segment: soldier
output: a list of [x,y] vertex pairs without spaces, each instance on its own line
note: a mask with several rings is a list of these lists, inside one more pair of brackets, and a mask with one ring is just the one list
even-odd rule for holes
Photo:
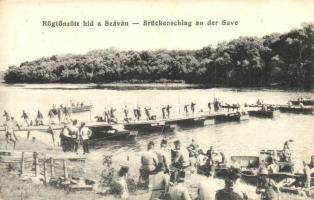
[[192,200],[192,199],[189,193],[188,188],[184,185],[185,177],[185,173],[184,171],[180,171],[178,174],[178,176],[175,182],[175,185],[169,189],[169,193],[170,197],[171,200]]
[[103,117],[105,122],[110,123],[110,119],[109,112],[106,108],[103,113]]
[[8,113],[5,109],[4,112],[3,117],[5,117],[5,120],[9,120],[10,118]]
[[123,111],[125,116],[125,119],[128,119],[128,115],[129,111],[126,105]]
[[64,107],[63,110],[64,118],[64,122],[69,122],[70,114],[70,110],[69,109],[71,108]]
[[20,129],[20,127],[17,122],[14,118],[15,117],[11,117],[11,119],[8,119],[5,124],[6,139],[7,143],[13,142],[13,147],[15,150],[16,143],[18,140],[15,134],[15,132],[16,128]]
[[184,106],[184,110],[186,114],[187,117],[188,115],[188,104],[185,104]]
[[55,115],[53,111],[53,109],[50,109],[48,113],[49,120],[49,124],[55,124],[54,119]]
[[181,148],[181,144],[180,140],[177,140],[174,142],[175,148],[171,150],[172,158],[171,156],[172,164],[172,165],[178,169],[183,170],[189,166],[190,164],[189,158],[189,154],[187,150]]
[[209,112],[211,112],[211,102],[209,102],[208,105]]
[[170,169],[169,166],[169,162],[166,149],[167,145],[167,140],[163,139],[161,142],[160,146],[160,150],[156,151],[157,156],[158,160],[158,162],[162,164],[163,171],[167,173],[168,173]]
[[156,154],[154,150],[154,142],[152,141],[151,140],[148,144],[147,151],[143,153],[141,159],[140,178],[144,183],[146,187],[148,187],[149,177],[149,175],[153,173],[156,168],[156,167],[158,164],[158,159]]
[[137,107],[137,119],[140,120],[141,116],[141,109],[139,105]]
[[162,110],[162,118],[165,119],[166,117],[166,107],[163,106],[161,110]]
[[89,153],[89,140],[92,134],[92,131],[87,127],[86,127],[84,122],[82,122],[81,124],[80,133],[79,131],[80,138],[82,142],[83,150],[84,154],[87,153]]
[[239,195],[236,191],[235,192],[233,188],[234,186],[234,182],[235,182],[231,177],[230,179],[229,177],[225,179],[225,187],[222,189],[217,191],[215,197],[216,200],[243,200],[243,199],[240,194]]
[[133,111],[135,119],[138,119],[138,112],[136,107],[134,110],[133,108]]
[[170,117],[170,109],[173,107],[169,105],[168,104],[166,108],[168,120]]
[[257,191],[256,189],[257,194],[261,194],[261,199],[264,200],[272,200],[276,199],[276,197],[280,192],[279,188],[275,181],[268,177],[268,172],[266,168],[262,168],[259,174],[258,180]]
[[43,125],[43,116],[40,110],[39,109],[35,120],[36,125]]
[[147,120],[150,120],[151,119],[150,112],[151,108],[149,108],[145,107],[145,113],[147,117]]
[[195,109],[195,105],[197,105],[193,102],[191,102],[191,110],[194,115]]
[[29,118],[26,112],[23,110],[22,113],[21,118],[23,118],[23,124],[25,122],[28,127],[29,125],[29,121],[28,123]]
[[77,126],[77,120],[73,120],[71,127],[70,125],[68,129],[69,131],[69,135],[70,135],[72,139],[71,143],[72,141],[72,150],[77,153],[78,149],[79,141],[79,130]]

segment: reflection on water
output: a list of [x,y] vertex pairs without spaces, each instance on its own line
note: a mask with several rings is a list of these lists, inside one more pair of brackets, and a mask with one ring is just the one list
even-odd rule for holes
[[[183,112],[183,105],[192,102],[196,102],[196,110],[207,109],[207,103],[215,97],[220,99],[225,102],[242,104],[247,103],[255,103],[258,99],[262,99],[265,103],[276,104],[286,104],[288,100],[300,97],[307,98],[314,98],[314,94],[310,92],[296,92],[264,89],[260,90],[256,90],[242,89],[243,90],[219,88],[221,89],[192,89],[170,90],[122,90],[94,89],[96,88],[70,90],[66,89],[26,89],[23,87],[8,87],[4,85],[0,85],[0,112],[2,113],[4,109],[19,120],[23,109],[34,119],[38,109],[42,111],[46,118],[48,111],[52,104],[59,105],[69,105],[70,101],[75,102],[79,102],[92,103],[94,107],[91,113],[87,113],[75,115],[80,121],[87,121],[92,119],[96,115],[101,115],[105,108],[116,107],[118,118],[122,118],[124,105],[127,105],[130,110],[130,114],[132,114],[132,109],[137,105],[152,107],[152,113],[161,116],[161,106],[169,104],[173,106],[171,115],[176,115]],[[314,154],[314,115],[305,115],[283,114],[276,112],[273,119],[260,119],[251,117],[250,120],[239,123],[229,123],[216,125],[212,125],[202,128],[187,130],[178,130],[175,134],[165,135],[155,134],[139,136],[135,141],[126,142],[110,141],[99,141],[94,144],[93,159],[97,160],[101,159],[103,154],[114,154],[114,160],[121,161],[129,157],[129,161],[135,166],[139,165],[140,156],[142,151],[146,149],[147,144],[149,140],[154,140],[158,149],[160,140],[165,136],[169,141],[169,149],[172,148],[172,142],[178,138],[186,147],[191,141],[193,137],[205,151],[212,145],[219,151],[223,151],[227,157],[234,155],[255,155],[262,149],[275,149],[282,148],[284,141],[291,139],[294,141],[291,146],[294,158],[299,168],[302,160],[308,160],[311,154]],[[41,133],[37,133],[39,139],[44,140],[47,144],[51,140],[45,140],[48,135]]]

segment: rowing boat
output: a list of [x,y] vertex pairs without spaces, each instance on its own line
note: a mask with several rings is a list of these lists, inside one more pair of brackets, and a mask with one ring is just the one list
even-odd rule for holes
[[92,106],[93,105],[84,105],[82,106],[78,106],[66,107],[70,110],[71,110],[72,113],[74,113],[87,112],[91,110]]

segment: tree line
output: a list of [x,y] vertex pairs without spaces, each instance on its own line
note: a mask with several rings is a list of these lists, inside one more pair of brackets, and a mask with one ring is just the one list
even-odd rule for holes
[[82,55],[56,55],[22,63],[18,66],[11,66],[5,71],[4,80],[8,83],[99,83],[122,82],[145,82],[180,81],[188,83],[194,83],[214,85],[250,87],[267,86],[275,85],[289,87],[301,87],[310,88],[313,86],[314,72],[314,23],[304,23],[301,28],[295,29],[283,34],[274,33],[261,38],[255,37],[240,37],[231,41],[218,43],[215,48],[209,45],[198,50],[171,50],[119,51],[112,48],[103,50],[94,50]]

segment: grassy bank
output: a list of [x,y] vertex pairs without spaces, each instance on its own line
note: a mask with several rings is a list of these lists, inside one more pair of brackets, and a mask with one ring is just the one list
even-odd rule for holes
[[[95,200],[106,199],[110,200],[117,199],[116,197],[109,195],[103,195],[94,191],[86,191],[68,192],[64,190],[55,188],[53,186],[40,184],[36,184],[30,181],[25,181],[21,180],[18,174],[19,166],[17,166],[16,170],[11,173],[0,169],[0,200],[57,200],[55,199],[62,200],[64,199],[69,200]],[[102,157],[97,157],[99,153],[98,151],[94,151],[86,157],[87,159],[85,164],[80,163],[68,164],[70,170],[69,174],[74,176],[82,175],[88,178],[92,178],[94,180],[99,180],[102,168]],[[26,151],[30,152],[35,151],[50,155],[54,154],[60,156],[70,156],[74,153],[65,153],[60,151],[59,147],[50,147],[40,141],[33,141],[29,139],[19,137],[19,141],[17,144],[15,152]],[[193,197],[196,197],[196,187],[199,181],[206,180],[206,177],[194,174],[186,183]],[[130,200],[144,200],[149,199],[150,193],[143,190],[139,190],[130,196]],[[248,192],[250,199],[260,199],[255,193],[255,187],[240,183],[240,187]],[[223,188],[223,180],[217,179],[211,179],[212,189],[214,191]],[[292,195],[281,194],[281,199],[290,199],[292,200],[307,199],[305,198]],[[4,149],[6,143],[2,134],[1,133],[0,142],[0,149]],[[114,160],[113,167],[117,170],[119,166],[119,161]],[[138,174],[136,174],[130,170],[134,180],[137,180]],[[136,171],[138,170],[134,163],[130,164],[131,168]]]

